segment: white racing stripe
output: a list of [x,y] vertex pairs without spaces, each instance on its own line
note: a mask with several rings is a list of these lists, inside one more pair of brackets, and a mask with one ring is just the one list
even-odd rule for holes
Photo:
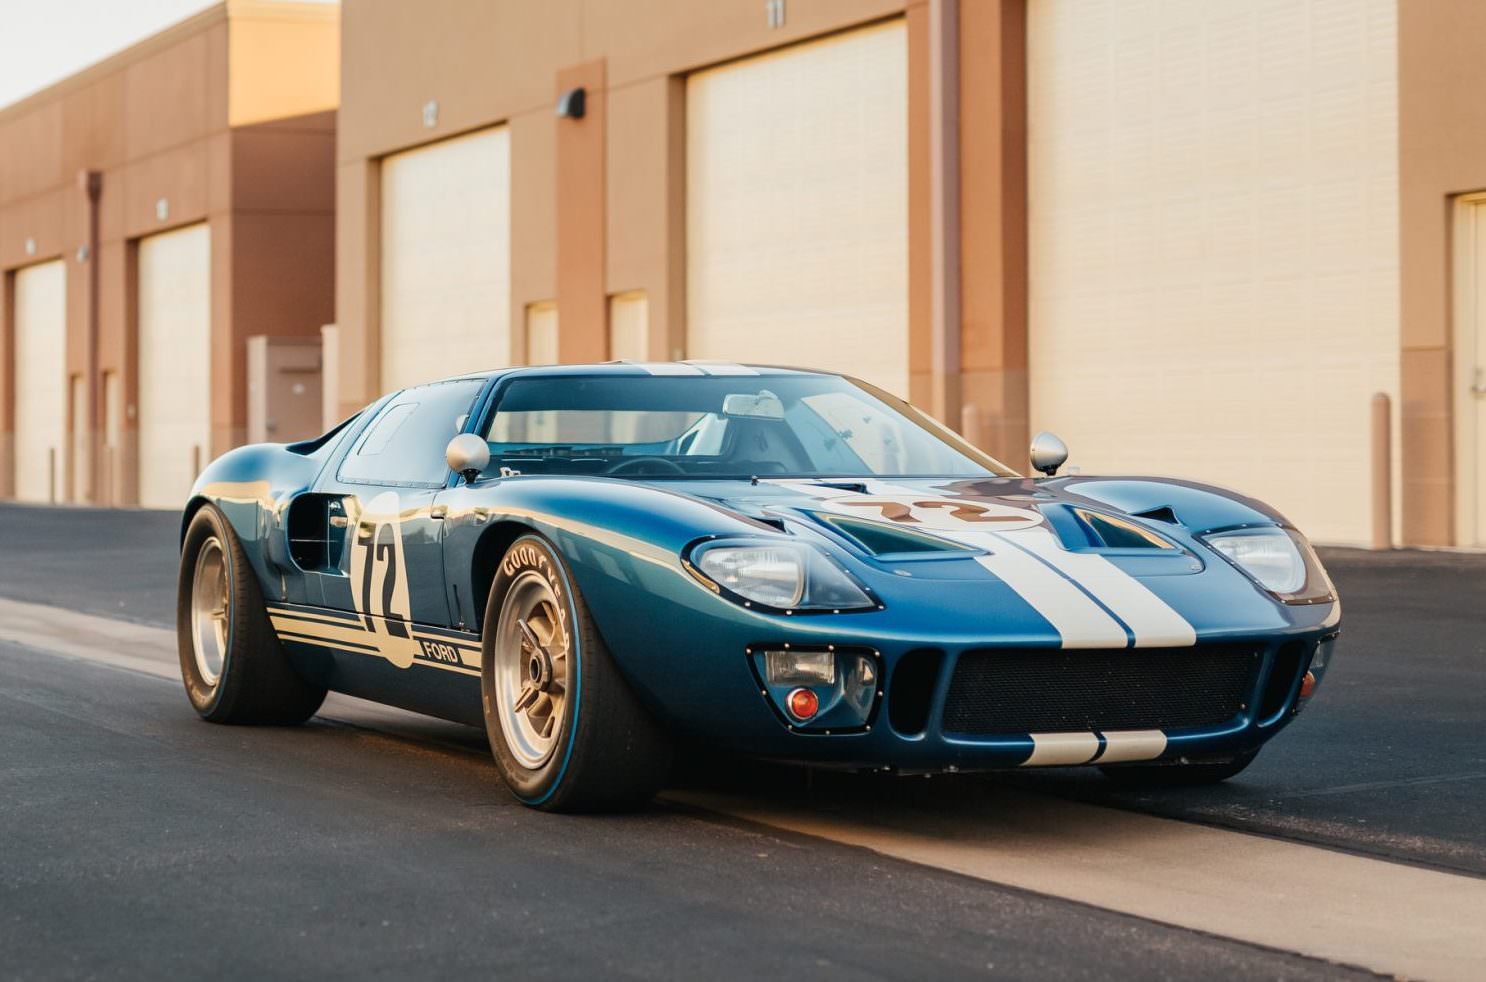
[[1031,551],[1078,583],[1132,630],[1135,647],[1177,647],[1195,645],[1196,635],[1192,625],[1138,580],[1098,554],[1072,552],[1063,548],[1046,529],[1039,528],[1022,532],[999,533],[1003,537]]
[[1087,732],[1030,733],[1034,746],[1033,754],[1020,766],[1038,767],[1043,766],[1080,765],[1092,761],[1099,751],[1099,738],[1095,733]]
[[1096,759],[1099,764],[1152,760],[1158,757],[1165,751],[1167,743],[1166,734],[1160,730],[1143,730],[1141,731],[1106,731],[1101,734],[1105,741],[1105,749]]
[[1009,586],[1057,631],[1065,648],[1122,648],[1128,645],[1128,637],[1124,627],[1066,578],[1034,557],[1008,544],[998,544],[992,553],[976,556],[977,562]]
[[626,362],[634,367],[639,368],[654,376],[700,376],[704,374],[700,369],[694,366],[681,363],[659,362]]
[[756,369],[738,364],[732,363],[689,360],[684,364],[698,368],[708,375],[725,376],[756,376],[760,374]]

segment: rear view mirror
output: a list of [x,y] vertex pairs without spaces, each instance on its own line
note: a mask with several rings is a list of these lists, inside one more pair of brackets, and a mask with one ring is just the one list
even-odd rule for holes
[[758,394],[744,393],[733,393],[725,396],[722,406],[722,415],[729,418],[742,418],[780,420],[784,420],[784,410],[781,400],[769,390],[762,390]]

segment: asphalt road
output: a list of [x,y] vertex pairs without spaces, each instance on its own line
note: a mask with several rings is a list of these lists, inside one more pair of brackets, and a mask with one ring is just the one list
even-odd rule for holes
[[[640,816],[567,819],[521,809],[502,788],[476,732],[431,721],[397,729],[318,720],[299,730],[244,730],[200,724],[175,683],[0,642],[0,925],[0,978],[155,976],[168,971],[229,975],[421,976],[462,971],[543,976],[603,975],[753,977],[769,971],[812,976],[1149,978],[1206,975],[1297,978],[1346,976],[1349,968],[992,883],[826,841],[660,803]],[[1486,579],[1486,557],[1329,552],[1326,557],[1346,603],[1343,648],[1318,701],[1238,781],[1216,788],[1154,796],[1116,792],[1095,776],[1074,772],[913,782],[915,807],[937,810],[976,807],[1030,790],[1479,876],[1486,875],[1486,777],[1483,616],[1474,601]],[[177,520],[170,514],[0,507],[0,596],[165,626],[172,621]],[[849,801],[855,809],[905,797],[902,784],[741,766],[692,783],[753,800]]]

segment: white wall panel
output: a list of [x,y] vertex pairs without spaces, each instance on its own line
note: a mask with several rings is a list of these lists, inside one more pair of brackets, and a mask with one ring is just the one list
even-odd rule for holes
[[1031,295],[1031,426],[1060,432],[1084,472],[1172,474],[1233,486],[1272,503],[1318,540],[1360,543],[1368,538],[1369,397],[1378,390],[1397,396],[1399,374],[1396,10],[1394,0],[1148,2],[1031,0],[1028,26]]
[[139,398],[138,402],[139,502],[145,508],[181,508],[201,467],[211,462],[211,242],[209,225],[202,223],[141,239],[138,252],[138,302]]
[[687,81],[688,357],[785,364],[844,371],[906,395],[908,375],[907,274],[907,116],[906,29],[900,20],[699,72]]
[[17,270],[14,283],[15,431],[15,492],[18,500],[35,502],[62,501],[65,495],[67,393],[66,350],[66,262],[57,260]]
[[384,392],[460,373],[506,366],[510,355],[510,147],[508,128],[496,127],[387,157],[381,167],[381,387]]

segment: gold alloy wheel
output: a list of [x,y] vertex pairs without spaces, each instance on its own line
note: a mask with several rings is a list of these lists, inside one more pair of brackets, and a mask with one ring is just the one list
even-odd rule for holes
[[535,571],[525,571],[511,584],[502,607],[494,644],[494,674],[499,722],[507,745],[517,762],[527,769],[537,770],[551,758],[562,734],[567,694],[570,639],[559,601],[545,577]]
[[192,582],[191,609],[192,642],[196,666],[203,682],[208,686],[215,686],[222,676],[227,650],[229,626],[229,575],[225,554],[220,540],[213,535],[203,543],[198,553]]

